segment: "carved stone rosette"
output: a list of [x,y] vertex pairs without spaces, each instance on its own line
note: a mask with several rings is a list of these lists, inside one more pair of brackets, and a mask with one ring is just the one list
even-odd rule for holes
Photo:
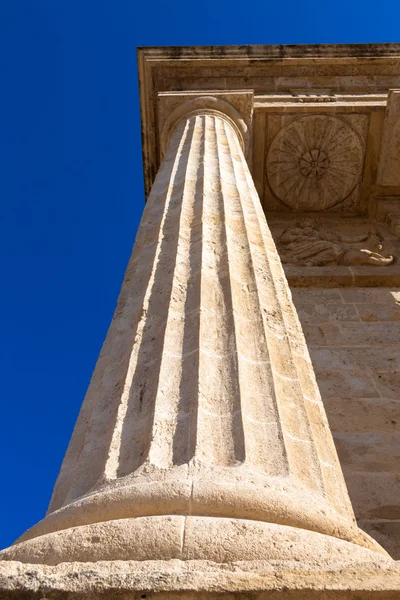
[[[182,116],[176,126],[147,203],[115,313],[57,481],[47,517],[1,554],[1,558],[52,564],[64,561],[179,559],[204,559],[219,562],[234,560],[304,560],[309,555],[322,563],[337,552],[343,558],[365,560],[383,549],[357,528],[306,347],[285,277],[242,150],[241,136],[229,115],[205,110]],[[327,159],[318,146],[319,154],[303,152],[300,170],[311,180],[319,176]]]
[[294,119],[280,129],[272,141],[267,157],[267,175],[270,187],[276,197],[286,206],[299,211],[321,211],[329,209],[342,202],[352,193],[361,180],[364,156],[363,144],[359,134],[350,124],[339,117],[326,115],[305,115]]

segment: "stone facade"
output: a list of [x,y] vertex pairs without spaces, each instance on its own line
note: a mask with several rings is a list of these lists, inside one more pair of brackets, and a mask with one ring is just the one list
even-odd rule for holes
[[400,569],[394,560],[400,556],[398,447],[400,347],[400,285],[398,213],[397,91],[400,86],[400,47],[396,45],[307,47],[152,48],[139,50],[145,181],[148,198],[115,313],[57,481],[47,516],[0,554],[0,598],[27,598],[134,597],[224,597],[331,598],[397,598],[400,594]]
[[360,527],[378,540],[394,558],[400,559],[400,508],[399,504],[400,472],[400,288],[376,288],[351,288],[313,289],[292,288],[293,298],[308,344],[317,380],[338,452],[353,506]]

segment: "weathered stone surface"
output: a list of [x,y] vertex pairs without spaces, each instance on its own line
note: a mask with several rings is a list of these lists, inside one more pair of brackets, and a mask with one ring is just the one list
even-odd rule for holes
[[321,304],[315,304],[311,302],[304,302],[297,308],[300,319],[304,322],[312,323],[313,322],[319,323],[329,321],[359,321],[357,309],[351,305],[343,305],[343,302],[337,303]]
[[[384,398],[356,398],[352,395],[347,397],[341,398],[336,395],[328,396],[324,393],[324,404],[329,417],[329,421],[332,431],[362,433],[369,433],[372,428],[374,432],[395,433],[399,430],[400,420],[400,404],[399,400],[392,400]],[[324,376],[323,372],[316,371],[319,379],[323,380]],[[345,391],[349,394],[353,391],[349,388]]]
[[400,304],[400,288],[387,288],[379,289],[363,288],[359,289],[340,290],[339,293],[345,303],[363,304],[366,303],[370,304],[373,303],[384,303],[391,306]]
[[375,217],[378,222],[385,224],[394,235],[400,236],[400,196],[384,196],[376,198]]
[[394,519],[387,519],[383,520],[379,519],[373,520],[364,520],[360,519],[359,522],[361,528],[379,542],[390,554],[398,562],[400,558],[399,546],[400,530],[400,519],[392,520]]
[[359,519],[363,521],[376,519],[387,520],[400,520],[400,497],[399,493],[400,481],[400,473],[386,472],[379,472],[353,471],[345,468],[344,473],[355,511]]
[[[327,369],[354,370],[359,369],[366,370],[373,375],[378,373],[395,372],[400,370],[400,350],[399,346],[395,344],[391,345],[389,340],[385,336],[381,339],[381,343],[371,347],[362,348],[356,347],[350,345],[337,348],[333,346],[324,348],[318,347],[310,348],[310,352],[315,370],[318,371],[323,371]],[[387,340],[389,345],[384,345]],[[384,352],[381,350],[384,346]]]
[[400,90],[390,90],[387,103],[379,164],[378,177],[379,184],[386,186],[400,186],[400,94]]
[[400,435],[397,433],[353,433],[335,433],[334,437],[340,460],[343,467],[349,467],[353,470],[357,471],[388,472],[399,473],[400,451]]
[[99,600],[105,598],[124,600],[154,599],[171,600],[178,598],[185,600],[255,599],[266,600],[373,600],[397,600],[400,592],[400,567],[393,562],[378,561],[366,563],[357,560],[351,564],[339,559],[322,565],[318,561],[308,565],[298,561],[283,565],[266,561],[243,561],[222,565],[206,561],[123,561],[88,563],[64,563],[56,567],[40,565],[23,564],[19,562],[0,562],[0,600]]
[[325,369],[319,380],[319,387],[323,398],[344,397],[351,395],[351,398],[378,398],[379,394],[374,384],[374,380],[368,372],[360,370],[350,370],[342,371]]
[[171,515],[167,516],[121,519],[75,527],[34,538],[12,546],[2,552],[1,559],[6,560],[19,560],[25,563],[57,565],[65,562],[65,556],[72,562],[86,562],[130,560],[140,561],[153,560],[156,555],[160,561],[176,560],[209,560],[215,563],[229,563],[237,561],[266,561],[289,564],[293,561],[311,565],[329,563],[333,558],[347,563],[377,561],[384,555],[342,540],[303,529],[253,520]]
[[289,264],[284,264],[284,271],[289,284],[293,288],[318,288],[322,289],[331,288],[365,288],[398,287],[400,284],[400,267],[397,263],[385,267],[373,266],[326,266],[321,269],[321,267],[306,267]]
[[356,309],[362,321],[370,322],[391,321],[400,321],[400,305],[396,303],[396,304],[393,303],[389,305],[382,303],[371,303],[367,304],[358,304]]
[[[398,313],[400,294],[399,288],[354,288],[332,289],[292,289],[292,296],[308,338],[310,354],[339,455],[357,519],[360,526],[382,544],[394,558],[400,558],[400,442],[399,437],[400,413],[400,333],[398,329]],[[343,319],[344,314],[349,320]]]
[[337,346],[362,347],[366,348],[396,344],[400,338],[400,323],[378,322],[380,323],[354,323],[354,322],[343,324],[343,322],[329,322],[318,324],[306,324],[303,328],[307,341],[313,346]]

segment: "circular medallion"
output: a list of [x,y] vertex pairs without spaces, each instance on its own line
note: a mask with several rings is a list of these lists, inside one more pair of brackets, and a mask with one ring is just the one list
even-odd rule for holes
[[284,204],[296,210],[322,210],[330,208],[346,199],[353,191],[361,179],[363,162],[363,146],[359,135],[353,127],[338,117],[320,115],[307,115],[293,120],[278,131],[270,146],[267,157],[267,175],[269,184],[275,196]]

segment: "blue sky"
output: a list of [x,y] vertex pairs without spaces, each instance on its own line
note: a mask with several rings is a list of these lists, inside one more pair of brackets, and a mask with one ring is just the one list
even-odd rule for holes
[[76,418],[112,314],[144,202],[143,192],[136,56],[137,45],[184,45],[290,43],[356,43],[400,41],[398,0],[353,0],[330,2],[303,0],[237,2],[224,0],[187,1],[132,0],[3,0],[0,4],[0,65],[1,83],[0,188],[0,259],[2,268],[0,365],[2,370],[0,451],[2,491],[0,498],[0,548],[8,545],[43,516]]

